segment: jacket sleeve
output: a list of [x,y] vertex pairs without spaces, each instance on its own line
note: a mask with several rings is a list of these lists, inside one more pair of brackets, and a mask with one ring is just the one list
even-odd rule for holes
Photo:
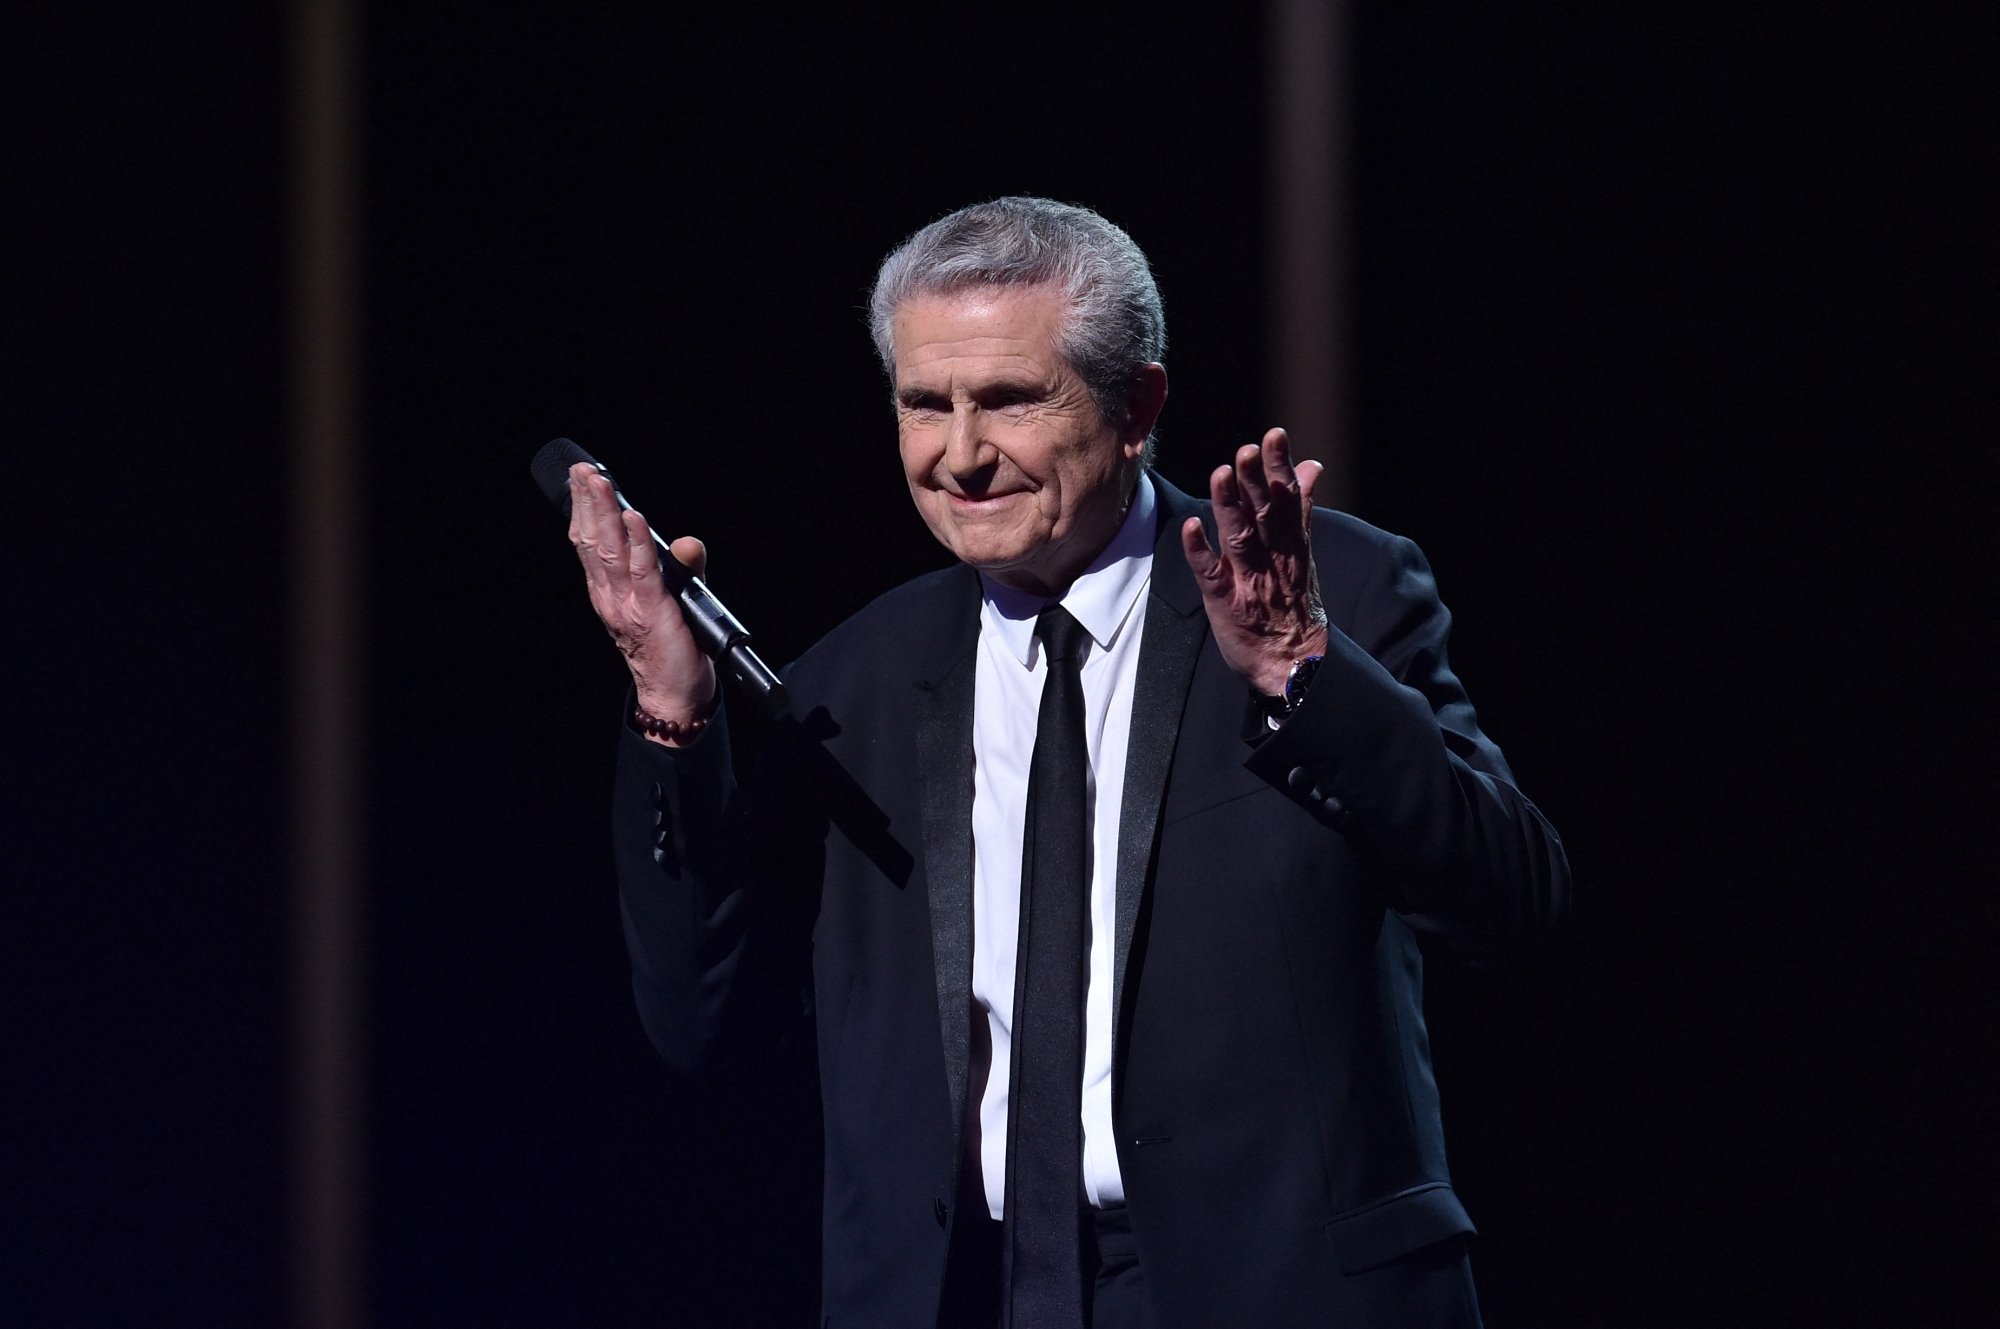
[[1388,902],[1420,934],[1489,958],[1505,954],[1545,937],[1567,909],[1571,878],[1559,834],[1519,789],[1500,749],[1481,731],[1466,692],[1446,660],[1450,615],[1439,599],[1428,563],[1413,542],[1372,531],[1369,542],[1334,541],[1324,526],[1316,532],[1316,561],[1362,559],[1348,603],[1330,607],[1330,638],[1324,662],[1297,710],[1252,753],[1248,766],[1346,838],[1356,857],[1382,885]]
[[743,1067],[750,1053],[782,1043],[806,1030],[810,915],[800,909],[800,893],[772,880],[780,857],[774,850],[753,851],[756,799],[733,779],[726,707],[699,740],[685,749],[669,750],[621,726],[614,793],[614,847],[623,925],[641,1022],[658,1051],[675,1069],[692,1075]]

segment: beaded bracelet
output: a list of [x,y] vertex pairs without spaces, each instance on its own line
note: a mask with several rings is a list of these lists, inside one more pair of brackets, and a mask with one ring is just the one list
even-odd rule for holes
[[634,726],[649,736],[675,741],[693,738],[708,727],[709,719],[705,717],[682,722],[654,717],[641,707],[635,707],[631,719]]

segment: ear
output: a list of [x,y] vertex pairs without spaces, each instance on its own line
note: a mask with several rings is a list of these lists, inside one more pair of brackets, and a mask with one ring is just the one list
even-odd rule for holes
[[1163,364],[1153,362],[1142,366],[1134,376],[1127,397],[1127,424],[1120,432],[1121,447],[1129,457],[1136,458],[1141,455],[1162,411],[1167,394],[1167,376]]

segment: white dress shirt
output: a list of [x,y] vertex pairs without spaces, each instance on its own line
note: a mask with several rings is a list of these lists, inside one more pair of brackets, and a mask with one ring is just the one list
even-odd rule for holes
[[[984,594],[975,675],[973,834],[974,838],[973,999],[985,1016],[990,1049],[984,1085],[979,1087],[976,1141],[991,1217],[1003,1218],[1013,1006],[1017,961],[1025,805],[1041,692],[1047,671],[1034,630],[1037,616],[1049,601],[1001,586],[982,576]],[[1059,601],[1090,635],[1081,668],[1089,772],[1087,786],[1093,834],[1089,887],[1089,939],[1081,1114],[1084,1140],[1083,1182],[1094,1207],[1120,1206],[1124,1200],[1111,1119],[1113,949],[1117,850],[1125,764],[1154,539],[1155,501],[1151,483],[1142,471],[1127,518],[1109,545]]]

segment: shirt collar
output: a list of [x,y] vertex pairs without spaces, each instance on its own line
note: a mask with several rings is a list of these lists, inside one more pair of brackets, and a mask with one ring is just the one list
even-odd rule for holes
[[[1149,476],[1142,468],[1126,518],[1111,541],[1060,598],[1060,602],[1089,633],[1097,650],[1107,649],[1116,638],[1149,579],[1154,545],[1156,502]],[[1024,668],[1033,668],[1036,618],[1050,600],[1000,585],[981,572],[983,630],[995,633]]]

